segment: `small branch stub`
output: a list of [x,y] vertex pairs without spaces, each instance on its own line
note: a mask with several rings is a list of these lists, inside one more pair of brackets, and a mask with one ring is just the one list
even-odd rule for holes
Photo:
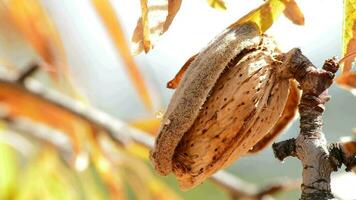
[[343,154],[342,150],[339,145],[332,145],[328,147],[324,134],[322,132],[322,114],[325,108],[324,105],[329,99],[327,88],[332,84],[334,76],[339,67],[335,59],[327,60],[321,70],[314,67],[312,63],[303,55],[299,49],[294,49],[286,54],[286,59],[289,66],[290,72],[295,79],[299,82],[303,94],[299,105],[300,121],[300,133],[297,138],[288,140],[273,144],[273,148],[275,157],[281,160],[289,156],[297,157],[302,162],[303,168],[303,182],[301,186],[302,191],[301,200],[320,200],[333,199],[330,186],[330,175],[340,167],[342,163],[346,165],[351,165],[353,158],[346,158]]

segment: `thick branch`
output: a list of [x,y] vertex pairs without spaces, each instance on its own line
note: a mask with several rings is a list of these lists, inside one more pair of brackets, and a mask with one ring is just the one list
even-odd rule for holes
[[[300,83],[300,87],[303,92],[299,107],[300,119],[300,133],[297,138],[277,143],[273,145],[274,152],[276,157],[281,160],[288,156],[296,156],[303,163],[303,169],[302,200],[318,200],[333,199],[330,186],[330,174],[337,169],[340,164],[339,160],[329,153],[326,140],[322,130],[322,114],[324,111],[324,105],[329,99],[327,93],[327,89],[333,82],[334,75],[338,68],[337,62],[332,59],[325,62],[322,70],[316,69],[308,59],[303,55],[299,49],[294,49],[286,54],[286,63],[290,70],[290,74]],[[334,148],[332,152],[343,153]]]

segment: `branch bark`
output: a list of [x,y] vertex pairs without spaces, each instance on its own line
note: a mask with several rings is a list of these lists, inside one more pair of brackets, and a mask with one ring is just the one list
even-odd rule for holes
[[327,60],[321,70],[317,69],[301,52],[299,49],[294,49],[286,54],[286,59],[291,75],[300,83],[300,88],[303,92],[299,106],[300,120],[300,132],[297,138],[288,140],[273,144],[273,148],[276,158],[282,160],[289,156],[297,157],[302,162],[303,168],[303,182],[301,186],[302,193],[301,200],[320,200],[333,199],[330,184],[330,176],[332,172],[337,170],[342,164],[351,165],[353,159],[346,159],[339,145],[333,145],[328,148],[326,139],[322,131],[322,115],[325,109],[324,104],[330,99],[327,93],[327,89],[332,84],[334,76],[339,67],[335,59]]

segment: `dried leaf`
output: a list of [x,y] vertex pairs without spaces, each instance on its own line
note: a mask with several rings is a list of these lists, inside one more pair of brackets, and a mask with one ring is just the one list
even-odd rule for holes
[[108,0],[92,0],[94,6],[97,12],[100,16],[108,31],[117,49],[125,64],[126,69],[142,101],[147,109],[151,110],[153,105],[152,100],[149,93],[148,87],[145,83],[144,79],[137,66],[128,46],[128,44],[124,36],[125,35],[121,27],[121,25],[115,13]]
[[34,121],[40,123],[46,124],[46,125],[59,130],[67,134],[71,141],[74,147],[74,152],[79,152],[79,150],[84,141],[81,140],[87,133],[94,132],[96,128],[87,120],[46,100],[35,95],[31,93],[23,87],[15,84],[1,81],[0,84],[0,105],[6,109],[8,117],[13,118],[19,118],[23,117]]
[[179,9],[181,4],[181,0],[141,0],[141,10],[142,14],[138,21],[132,37],[132,52],[135,54],[139,54],[144,50],[146,53],[153,48],[153,44],[157,41],[160,35],[167,31],[177,13]]
[[198,54],[195,54],[195,55],[188,59],[186,62],[181,68],[174,78],[167,83],[167,88],[174,89],[176,88],[183,77],[186,71],[190,65],[194,60]]
[[[345,56],[350,53],[356,51],[356,0],[344,0],[344,9],[343,30],[343,56]],[[346,73],[350,71],[352,66],[352,62],[354,57],[349,57],[344,61],[343,72],[344,73]]]
[[356,95],[356,72],[345,72],[340,76],[336,78],[336,83],[341,87],[345,89],[350,91],[352,94]]
[[[229,27],[229,28],[233,28],[247,22],[254,22],[260,29],[263,34],[273,23],[279,16],[282,12],[288,13],[287,17],[297,24],[299,24],[295,22],[301,22],[301,19],[302,15],[299,8],[294,1],[295,0],[268,0],[263,4],[259,7],[253,10],[246,15],[241,18],[236,22]],[[295,12],[299,11],[299,13],[295,13]],[[291,2],[293,1],[294,3]]]
[[[55,67],[57,57],[64,57],[64,50],[60,40],[59,34],[49,18],[47,14],[41,5],[39,1],[35,0],[10,0],[8,1],[2,1],[2,11],[6,13],[13,24],[23,35],[32,45],[44,61],[51,65],[53,67]],[[52,69],[53,72],[59,69]]]
[[283,11],[284,15],[294,23],[298,25],[304,25],[304,16],[299,7],[295,1],[296,0],[283,0],[286,6],[285,10]]
[[[74,97],[82,97],[73,85],[71,78],[70,79],[64,48],[61,41],[59,33],[49,17],[46,11],[38,0],[8,0],[6,1],[2,0],[0,3],[0,11],[4,19],[0,19],[2,22],[7,20],[7,27],[11,26],[10,29],[1,30],[0,34],[4,31],[12,31],[14,35],[19,35],[32,46],[39,56],[45,63],[41,67],[52,75],[58,88]],[[5,35],[9,37],[9,34]]]
[[220,10],[225,10],[227,9],[225,4],[224,0],[207,0],[208,4],[213,8]]
[[164,23],[163,29],[163,33],[162,34],[167,31],[173,20],[180,8],[182,0],[168,0],[168,14]]
[[354,72],[349,72],[351,73],[347,73],[342,75],[336,79],[336,82],[341,86],[343,86],[349,89],[352,88],[356,88],[356,73]]

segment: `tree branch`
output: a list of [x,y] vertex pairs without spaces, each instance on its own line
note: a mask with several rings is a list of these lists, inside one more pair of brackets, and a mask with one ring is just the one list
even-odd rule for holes
[[[25,76],[26,81],[8,80],[0,78],[1,83],[6,84],[15,85],[25,91],[30,93],[38,98],[43,99],[88,121],[102,129],[115,141],[122,145],[124,145],[132,141],[140,144],[150,149],[152,149],[154,145],[154,138],[148,134],[134,128],[130,127],[123,122],[101,111],[91,107],[85,106],[79,102],[56,91],[46,88],[36,81]],[[224,171],[220,171],[211,177],[211,180],[218,185],[223,188],[235,199],[246,198],[246,199],[259,200],[266,196],[269,196],[274,194],[294,187],[296,182],[285,182],[273,183],[261,188],[258,188],[254,185],[246,182]],[[1,117],[9,123],[12,129],[29,133],[42,140],[45,140],[58,147],[62,146],[56,138],[57,134],[47,133],[53,129],[37,123],[29,119],[4,116],[4,112]],[[68,145],[64,145],[62,150],[68,153]],[[59,140],[62,142],[67,140],[63,139]]]
[[326,140],[322,130],[322,114],[325,108],[324,105],[329,99],[327,92],[327,88],[332,84],[334,76],[339,67],[335,59],[326,60],[322,70],[316,69],[312,63],[303,55],[299,49],[294,49],[286,54],[286,62],[292,76],[298,81],[303,92],[299,107],[300,119],[300,133],[296,139],[292,139],[274,144],[273,149],[276,157],[281,160],[289,156],[297,157],[303,163],[303,182],[301,187],[302,191],[301,200],[323,200],[335,198],[331,193],[330,182],[330,174],[343,164],[350,165],[353,159],[347,159],[338,145],[333,145],[328,148]]
[[25,80],[30,77],[36,72],[39,70],[39,66],[35,63],[33,63],[28,66],[30,67],[28,67],[22,72],[21,73],[17,78],[16,82],[19,84],[24,84]]

